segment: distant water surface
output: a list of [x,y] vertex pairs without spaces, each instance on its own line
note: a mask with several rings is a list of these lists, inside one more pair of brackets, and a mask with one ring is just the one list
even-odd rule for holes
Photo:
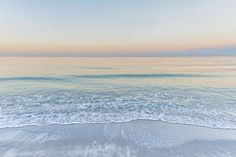
[[219,128],[236,129],[236,57],[215,57],[169,58],[51,58],[28,58],[0,58],[0,127],[16,127],[30,125],[64,124],[79,123],[95,123],[124,122],[132,120],[141,119],[157,120],[172,123],[176,123],[197,125],[214,128]]

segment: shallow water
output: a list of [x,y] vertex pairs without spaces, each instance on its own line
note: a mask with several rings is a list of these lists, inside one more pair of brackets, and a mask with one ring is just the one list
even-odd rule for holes
[[155,157],[159,156],[164,157],[170,157],[174,156],[181,157],[236,157],[236,130],[215,129],[181,124],[172,124],[155,121],[145,120],[136,120],[136,121],[117,123],[89,124],[50,125],[44,126],[30,126],[15,128],[0,128],[0,156],[3,157],[57,157],[145,157]]
[[93,58],[31,58],[0,58],[0,128],[33,125],[64,124],[79,123],[92,123],[123,122],[138,119],[160,120],[165,122],[197,125],[215,128],[225,128],[236,129],[236,57],[227,58],[219,57],[202,58],[198,57],[188,58]]

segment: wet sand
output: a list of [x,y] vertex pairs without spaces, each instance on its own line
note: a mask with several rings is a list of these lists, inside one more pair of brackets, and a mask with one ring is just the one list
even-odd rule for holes
[[145,120],[137,120],[125,123],[90,124],[49,125],[47,126],[29,126],[17,128],[6,128],[0,129],[0,156],[3,157],[154,157],[158,156],[165,157],[195,157],[215,157],[232,157],[236,156],[236,130],[219,129],[215,129],[196,126],[177,124],[171,124],[162,122]]

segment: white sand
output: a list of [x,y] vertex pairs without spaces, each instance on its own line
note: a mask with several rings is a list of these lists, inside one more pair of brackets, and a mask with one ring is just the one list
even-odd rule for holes
[[171,124],[161,122],[144,120],[131,121],[133,122],[123,123],[97,124],[81,124],[61,125],[39,126],[30,126],[18,128],[8,128],[0,129],[0,157],[104,157],[158,157],[156,156],[165,157],[204,157],[236,157],[236,130],[230,130],[214,129],[187,125]]

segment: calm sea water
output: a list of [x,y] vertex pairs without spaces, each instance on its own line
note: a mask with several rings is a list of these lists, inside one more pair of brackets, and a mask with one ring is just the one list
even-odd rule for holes
[[93,123],[124,122],[137,119],[142,119],[159,120],[164,122],[190,124],[216,128],[227,128],[236,129],[236,57],[226,58],[221,57],[213,58],[198,58],[193,58],[0,58],[0,128],[33,125],[64,124],[77,123]]

